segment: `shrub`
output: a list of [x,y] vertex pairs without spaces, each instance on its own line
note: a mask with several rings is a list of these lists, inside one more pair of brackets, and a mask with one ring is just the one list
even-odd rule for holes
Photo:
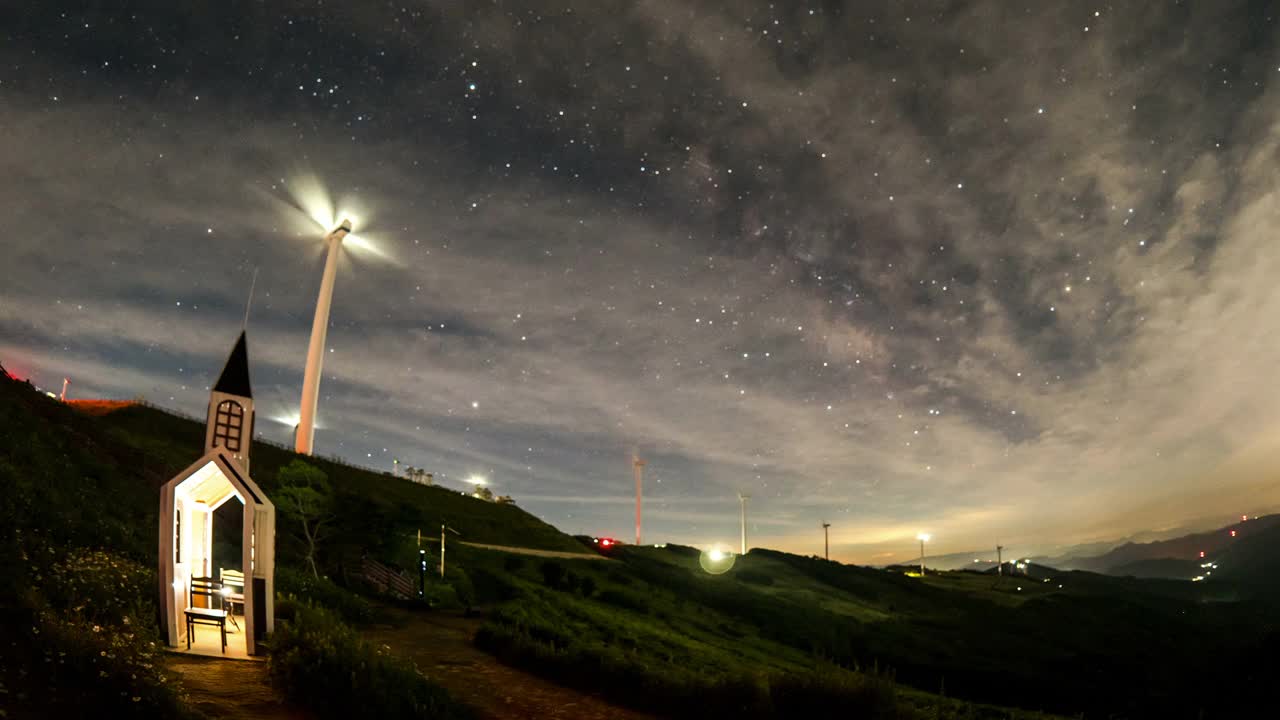
[[503,565],[504,570],[508,573],[514,574],[519,572],[525,567],[525,559],[517,555],[509,555],[504,558]]
[[363,640],[332,611],[297,602],[285,602],[281,615],[291,617],[279,623],[274,635],[270,669],[273,682],[293,700],[310,708],[323,718],[346,718],[350,717],[463,719],[472,717],[471,711],[425,677],[412,665]]
[[852,673],[830,665],[804,674],[772,675],[768,680],[771,710],[780,717],[841,718],[852,716],[862,718],[893,718],[898,716],[895,687],[891,676],[864,672]]
[[457,567],[447,570],[447,580],[454,590],[458,603],[465,609],[469,610],[474,606],[476,597],[475,589],[467,572]]
[[20,596],[4,596],[0,606],[5,608],[0,626],[4,650],[0,654],[0,678],[4,678],[3,697],[31,715],[77,716],[89,707],[108,717],[187,717],[193,715],[177,680],[163,671],[157,621],[155,572],[128,559],[103,551],[57,550],[32,541],[31,548],[16,549],[22,567],[6,563],[16,574],[8,577],[25,590]]
[[774,584],[773,578],[765,573],[757,570],[745,569],[741,569],[734,573],[733,577],[742,582],[764,586],[770,586]]
[[559,589],[563,586],[566,573],[565,567],[555,561],[546,561],[541,564],[540,569],[543,579],[545,585],[553,589]]
[[476,600],[481,603],[506,602],[516,599],[521,595],[521,590],[512,580],[503,575],[483,567],[478,567],[471,572],[476,595]]
[[105,717],[194,717],[179,684],[164,671],[158,637],[149,622],[125,618],[120,625],[102,625],[86,619],[81,613],[44,610],[30,613],[19,638],[6,649],[3,665],[13,662],[18,666],[3,667],[5,675],[12,677],[24,671],[28,698],[56,716],[75,716],[88,707]]
[[858,674],[831,667],[804,676],[742,672],[714,674],[672,664],[647,662],[639,656],[610,646],[578,640],[557,643],[539,640],[531,629],[501,623],[501,616],[481,627],[474,640],[477,646],[514,665],[530,668],[558,682],[605,694],[619,703],[670,717],[791,717],[891,719],[905,716],[898,710],[892,679]]
[[579,593],[584,597],[589,598],[596,592],[596,581],[590,576],[585,576],[585,575],[578,578],[577,588]]
[[602,602],[639,613],[648,613],[649,609],[648,604],[640,597],[632,593],[613,589],[607,589],[598,594],[598,599]]
[[86,620],[100,624],[118,624],[131,618],[147,621],[157,612],[153,599],[158,585],[154,569],[104,551],[75,550],[61,556],[50,546],[36,553],[45,557],[44,562],[36,561],[47,569],[35,576],[34,581],[49,604],[56,609],[76,611]]
[[338,613],[344,621],[351,623],[365,623],[373,619],[374,607],[368,600],[338,585],[326,577],[317,579],[308,572],[298,568],[277,565],[275,576],[275,585],[277,594],[292,595]]

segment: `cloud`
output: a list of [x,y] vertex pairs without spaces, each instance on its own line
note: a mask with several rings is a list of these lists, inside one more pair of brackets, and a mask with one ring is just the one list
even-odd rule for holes
[[[1246,4],[1094,11],[1067,6],[1024,13],[995,2],[928,8],[911,4],[833,9],[654,1],[579,4],[530,16],[467,3],[429,8],[407,18],[387,8],[332,8],[297,29],[273,9],[240,34],[213,9],[196,24],[156,22],[162,47],[202,49],[221,61],[185,69],[138,42],[75,32],[56,44],[42,41],[57,12],[34,7],[19,19],[3,59],[48,83],[19,82],[0,117],[11,141],[0,152],[0,210],[12,228],[0,277],[0,360],[19,359],[45,385],[69,373],[80,392],[148,398],[196,413],[240,325],[250,275],[261,269],[249,328],[254,382],[262,409],[285,416],[296,401],[321,261],[318,232],[287,206],[305,175],[366,206],[370,234],[395,262],[349,252],[341,260],[321,396],[319,448],[388,470],[392,456],[448,478],[478,472],[569,531],[627,535],[633,446],[646,458],[653,537],[704,543],[737,535],[736,492],[750,492],[761,541],[807,552],[824,517],[845,560],[913,556],[915,532],[931,530],[940,553],[993,544],[1034,546],[1119,537],[1135,526],[1163,527],[1280,502],[1264,483],[1280,419],[1265,390],[1278,356],[1264,329],[1277,313],[1275,215],[1272,39],[1239,50],[1232,39],[1255,22]],[[262,426],[283,441],[290,427]]]

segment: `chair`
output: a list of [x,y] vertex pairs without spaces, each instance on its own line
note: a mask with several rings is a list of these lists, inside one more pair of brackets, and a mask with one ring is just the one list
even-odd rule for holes
[[[225,609],[213,607],[213,598],[217,598],[220,605],[223,601],[222,584],[210,577],[192,577],[189,586],[189,602],[185,612],[187,632],[188,651],[191,647],[195,625],[218,626],[221,633],[222,651],[225,655],[227,645],[226,630],[226,621],[228,614]],[[208,607],[194,607],[195,597],[205,597]]]
[[242,572],[230,569],[219,568],[219,578],[222,585],[222,594],[228,606],[229,619],[238,631],[240,628],[235,618],[235,609],[238,604],[243,615],[244,611],[244,576]]

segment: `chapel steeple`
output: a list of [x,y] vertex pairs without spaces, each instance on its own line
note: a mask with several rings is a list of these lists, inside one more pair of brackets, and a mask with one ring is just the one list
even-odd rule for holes
[[234,457],[247,473],[249,468],[249,455],[253,434],[254,412],[248,362],[246,333],[242,331],[220,375],[211,392],[207,414],[205,452],[221,448]]

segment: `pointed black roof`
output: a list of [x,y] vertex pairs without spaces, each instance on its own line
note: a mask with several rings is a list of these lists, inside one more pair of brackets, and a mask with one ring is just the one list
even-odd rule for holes
[[231,353],[213,390],[219,392],[248,398],[252,398],[252,394],[249,371],[246,338],[246,333],[242,331]]

